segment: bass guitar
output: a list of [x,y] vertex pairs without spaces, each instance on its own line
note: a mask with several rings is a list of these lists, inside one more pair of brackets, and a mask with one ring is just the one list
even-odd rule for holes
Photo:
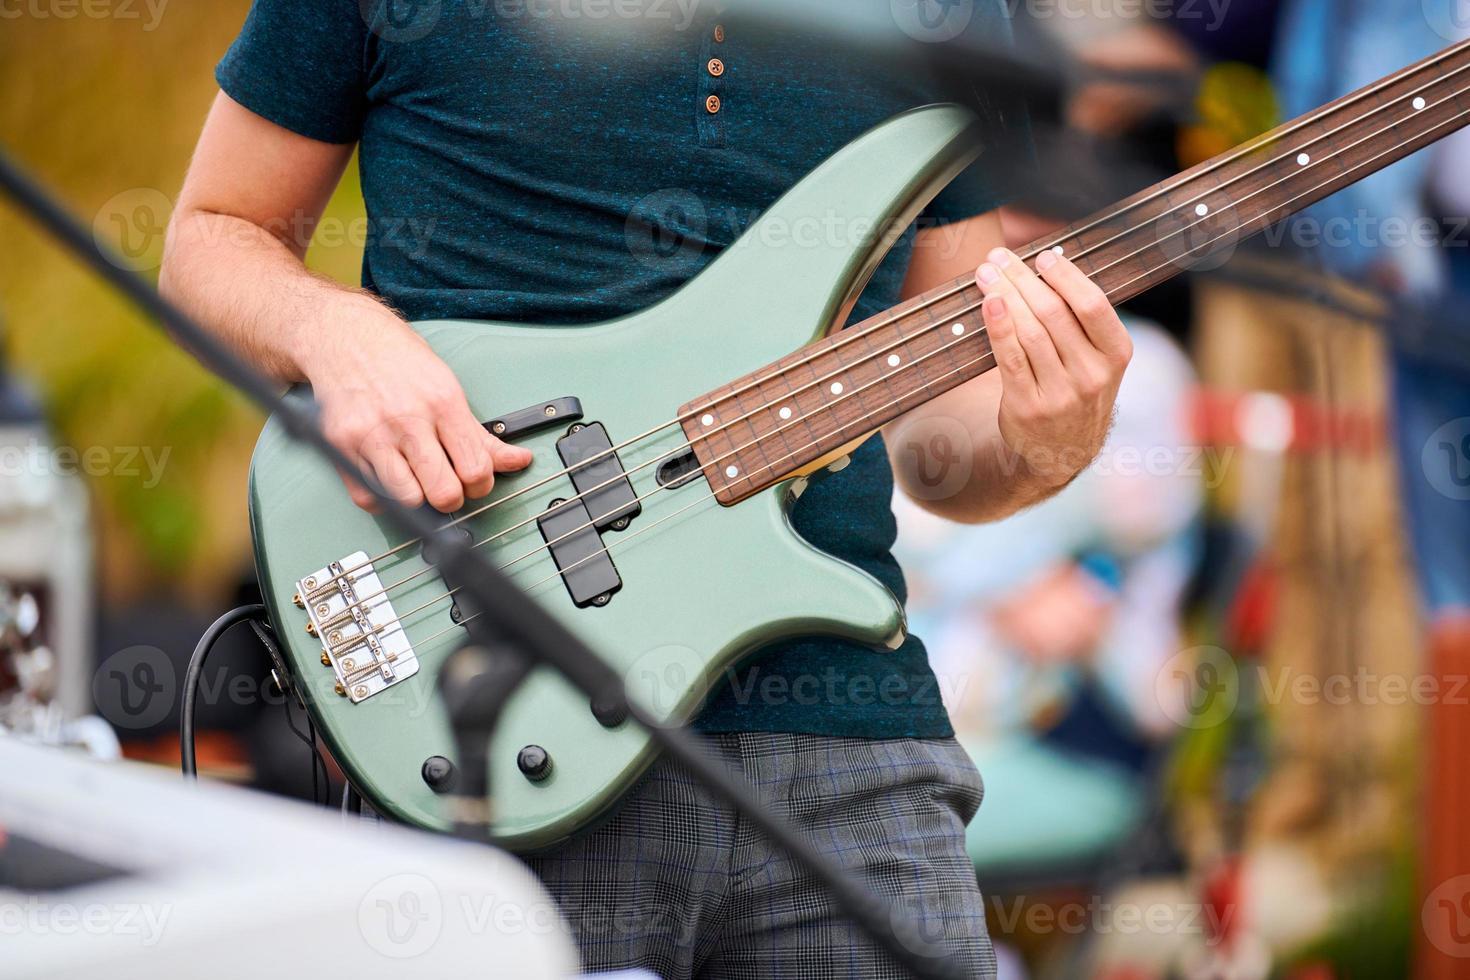
[[[789,506],[816,474],[841,468],[853,446],[907,411],[993,367],[976,284],[962,278],[836,333],[881,257],[927,202],[974,158],[973,118],[958,106],[913,109],[879,126],[840,151],[780,199],[741,240],[683,288],[651,309],[609,323],[559,327],[439,320],[414,325],[461,380],[471,406],[497,436],[535,451],[530,470],[498,479],[493,494],[448,519],[484,555],[624,674],[632,697],[669,725],[690,720],[713,682],[758,647],[796,635],[829,634],[880,646],[898,644],[905,630],[902,607],[878,581],[804,543],[787,522]],[[439,665],[466,637],[456,597],[413,542],[352,505],[332,470],[272,419],[253,455],[249,504],[260,583],[293,678],[338,762],[367,801],[391,818],[428,828],[448,828],[443,796],[454,769],[452,737],[435,692]],[[1068,255],[1117,303],[1204,262],[1219,263],[1242,239],[1470,123],[1470,47],[1459,44],[1123,201],[1021,251],[1028,262],[1047,249]],[[615,710],[588,701],[550,669],[540,668],[513,694],[492,741],[488,762],[496,799],[492,830],[501,845],[522,852],[548,848],[604,817],[654,760],[649,737]],[[847,245],[797,243],[779,230],[833,220],[875,233]]]

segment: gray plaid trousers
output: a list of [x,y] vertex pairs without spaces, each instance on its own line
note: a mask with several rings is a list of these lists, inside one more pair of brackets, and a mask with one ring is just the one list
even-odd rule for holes
[[[906,975],[834,906],[828,894],[731,809],[715,800],[680,769],[665,760],[655,765],[608,823],[561,848],[529,861],[568,918],[589,971],[646,968],[666,980],[748,978],[900,978]],[[709,737],[712,746],[730,767],[758,786],[781,815],[833,860],[918,920],[924,939],[957,960],[970,976],[992,978],[996,969],[975,874],[964,847],[964,829],[984,796],[980,776],[954,739],[875,740],[775,733],[735,733]]]

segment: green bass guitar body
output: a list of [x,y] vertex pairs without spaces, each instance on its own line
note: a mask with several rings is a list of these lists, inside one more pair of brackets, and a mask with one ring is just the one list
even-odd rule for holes
[[[668,723],[686,722],[697,712],[711,683],[757,648],[785,637],[826,634],[891,648],[903,637],[903,613],[893,595],[866,574],[811,547],[792,530],[787,512],[808,475],[799,474],[731,507],[721,506],[698,470],[676,482],[666,466],[688,443],[676,420],[681,406],[826,334],[844,316],[896,235],[973,156],[969,114],[957,106],[932,106],[893,118],[840,151],[778,201],[746,235],[686,286],[653,308],[609,323],[560,327],[455,320],[414,325],[461,380],[473,410],[485,421],[505,420],[513,441],[536,454],[527,472],[500,477],[489,500],[469,503],[462,515],[496,504],[458,524],[484,555],[623,673],[631,696]],[[254,453],[249,501],[259,577],[292,678],[339,763],[366,800],[391,818],[427,828],[448,828],[447,800],[431,785],[434,765],[454,764],[453,739],[436,692],[439,666],[467,635],[445,583],[387,521],[354,508],[334,471],[270,420]],[[494,836],[505,847],[526,853],[551,847],[606,817],[655,759],[649,737],[635,724],[599,713],[559,675],[538,667],[513,696],[489,750]],[[617,453],[631,493],[640,498],[630,520],[599,533],[605,556],[576,568],[577,555],[556,557],[547,543],[570,537],[585,520],[544,527],[540,519],[580,493],[567,474],[566,439],[577,432],[619,443],[652,433]],[[848,242],[816,242],[792,229],[843,228]],[[592,599],[578,595],[566,576],[586,570],[576,589],[611,587]]]

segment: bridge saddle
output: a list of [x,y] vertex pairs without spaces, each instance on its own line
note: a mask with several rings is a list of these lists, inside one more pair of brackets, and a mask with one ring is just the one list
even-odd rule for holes
[[418,659],[378,575],[366,552],[359,552],[332,563],[297,582],[298,594],[309,598],[305,605],[312,633],[321,641],[326,662],[335,674],[340,691],[354,703],[359,703],[414,675],[419,669]]

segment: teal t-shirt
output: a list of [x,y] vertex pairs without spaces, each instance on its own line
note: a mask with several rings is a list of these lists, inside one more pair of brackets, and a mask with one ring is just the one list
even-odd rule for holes
[[[361,280],[410,319],[477,318],[553,325],[615,318],[657,303],[704,268],[785,191],[846,143],[901,110],[948,99],[922,58],[883,60],[837,45],[827,32],[769,27],[701,4],[663,4],[667,17],[644,16],[637,25],[591,21],[593,9],[616,11],[621,5],[505,0],[256,0],[242,31],[216,70],[220,86],[232,99],[264,118],[314,140],[359,144],[359,166],[369,225]],[[940,737],[952,733],[924,647],[911,637],[896,651],[874,650],[843,640],[814,638],[765,648],[714,690],[696,726],[708,731],[773,731],[869,737]],[[795,506],[792,523],[809,542],[871,574],[903,599],[904,579],[894,558],[893,479],[880,439],[870,439],[844,471],[814,485]],[[992,154],[940,195],[921,221],[954,221],[993,209],[1003,200]],[[912,249],[912,228],[873,277],[853,315],[860,320],[896,303]],[[1003,5],[979,2],[967,30],[1009,40]],[[890,0],[811,0],[841,19],[857,4],[889,5]],[[990,122],[1000,141],[1024,123],[997,108]],[[894,42],[919,49],[894,23]]]

